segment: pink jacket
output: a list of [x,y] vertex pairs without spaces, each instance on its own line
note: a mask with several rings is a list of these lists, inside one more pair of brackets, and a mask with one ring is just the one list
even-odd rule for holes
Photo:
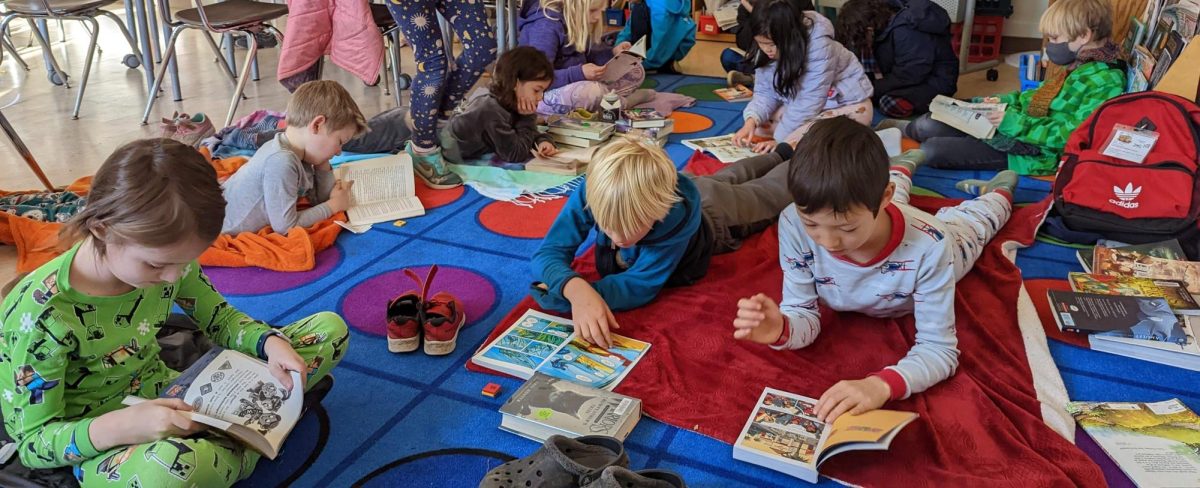
[[304,71],[325,54],[330,54],[333,62],[367,83],[374,83],[379,76],[383,53],[383,46],[381,32],[374,23],[367,0],[287,0],[289,11],[286,27],[286,32],[277,71],[277,79],[284,79]]

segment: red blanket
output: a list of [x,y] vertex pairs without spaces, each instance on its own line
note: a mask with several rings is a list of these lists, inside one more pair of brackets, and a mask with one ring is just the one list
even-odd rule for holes
[[[918,412],[921,419],[903,430],[886,454],[862,451],[840,454],[821,466],[822,473],[849,483],[870,486],[894,486],[901,476],[906,486],[1103,486],[1102,472],[1084,453],[1045,425],[1018,324],[1016,306],[1022,279],[1017,267],[1003,255],[999,243],[1008,240],[1031,243],[1045,205],[1019,209],[966,278],[959,282],[956,309],[962,361],[955,376],[907,400],[888,403],[888,408]],[[616,391],[642,399],[645,414],[667,423],[733,443],[765,385],[815,398],[838,380],[859,378],[899,361],[915,341],[913,318],[883,319],[822,310],[822,335],[807,349],[782,352],[732,339],[736,299],[761,291],[779,299],[782,273],[778,263],[777,232],[773,228],[747,241],[739,252],[714,257],[708,276],[692,287],[665,289],[654,302],[644,308],[617,314],[621,333],[654,344],[649,353],[623,381]],[[527,296],[497,327],[489,341],[536,303]],[[590,251],[574,263],[586,278],[597,278]],[[914,197],[914,204],[928,210],[956,203],[951,200]]]

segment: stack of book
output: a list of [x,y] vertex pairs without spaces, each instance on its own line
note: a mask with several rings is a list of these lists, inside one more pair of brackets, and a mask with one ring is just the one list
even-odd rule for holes
[[1073,292],[1050,290],[1048,296],[1054,317],[1060,330],[1087,334],[1092,349],[1193,370],[1200,371],[1200,349],[1193,331],[1200,326],[1200,306],[1194,296],[1200,289],[1200,263],[1183,260],[1184,253],[1176,240],[1133,246],[1120,246],[1104,243],[1096,246],[1089,257],[1085,257],[1086,251],[1079,251],[1080,262],[1089,273],[1071,273],[1069,279]]
[[622,118],[616,123],[616,131],[628,136],[646,138],[661,146],[666,144],[668,136],[673,132],[674,120],[666,117],[652,109],[636,109],[622,110]]
[[561,117],[549,122],[546,131],[557,145],[567,145],[582,148],[586,148],[598,146],[608,140],[616,130],[615,124],[597,121],[581,120],[569,117]]
[[1122,47],[1122,54],[1129,60],[1127,77],[1128,81],[1127,91],[1133,92],[1153,89],[1180,56],[1183,50],[1193,37],[1199,34],[1197,18],[1200,13],[1200,0],[1149,0],[1146,4],[1146,9],[1140,17],[1129,17],[1129,30]]
[[530,171],[575,176],[587,172],[588,165],[598,147],[578,148],[564,146],[559,149],[559,152],[552,156],[536,156],[525,164],[525,170]]
[[720,29],[725,32],[732,32],[732,29],[738,25],[738,9],[740,4],[740,0],[730,0],[725,3],[715,10],[712,13]]

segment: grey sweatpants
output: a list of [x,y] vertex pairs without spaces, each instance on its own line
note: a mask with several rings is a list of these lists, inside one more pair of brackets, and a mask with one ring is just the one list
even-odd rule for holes
[[692,178],[701,195],[702,210],[713,225],[715,239],[714,254],[734,251],[739,248],[743,239],[763,230],[775,222],[782,210],[794,201],[787,187],[788,163],[777,153],[772,152],[734,162],[713,175]]

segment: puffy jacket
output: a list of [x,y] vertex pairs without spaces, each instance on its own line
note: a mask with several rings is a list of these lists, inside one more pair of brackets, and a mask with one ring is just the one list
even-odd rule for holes
[[873,81],[875,99],[885,94],[906,99],[913,104],[916,113],[927,112],[930,101],[938,94],[952,96],[956,92],[959,69],[958,59],[951,46],[949,17],[944,8],[927,0],[893,0],[893,5],[901,9],[885,29],[876,37],[873,48],[875,58],[883,77]]
[[323,56],[329,53],[333,62],[367,83],[374,83],[378,78],[383,57],[382,35],[374,22],[368,2],[364,0],[287,0],[289,12],[284,40],[277,69],[277,77],[281,80],[303,72]]
[[555,89],[573,83],[585,80],[582,69],[583,64],[590,63],[604,66],[612,57],[611,47],[598,43],[583,53],[574,46],[567,46],[567,38],[566,27],[562,20],[561,12],[543,9],[538,0],[526,0],[521,9],[518,22],[519,34],[518,41],[519,45],[533,47],[544,53],[555,69],[555,77],[549,89]]

